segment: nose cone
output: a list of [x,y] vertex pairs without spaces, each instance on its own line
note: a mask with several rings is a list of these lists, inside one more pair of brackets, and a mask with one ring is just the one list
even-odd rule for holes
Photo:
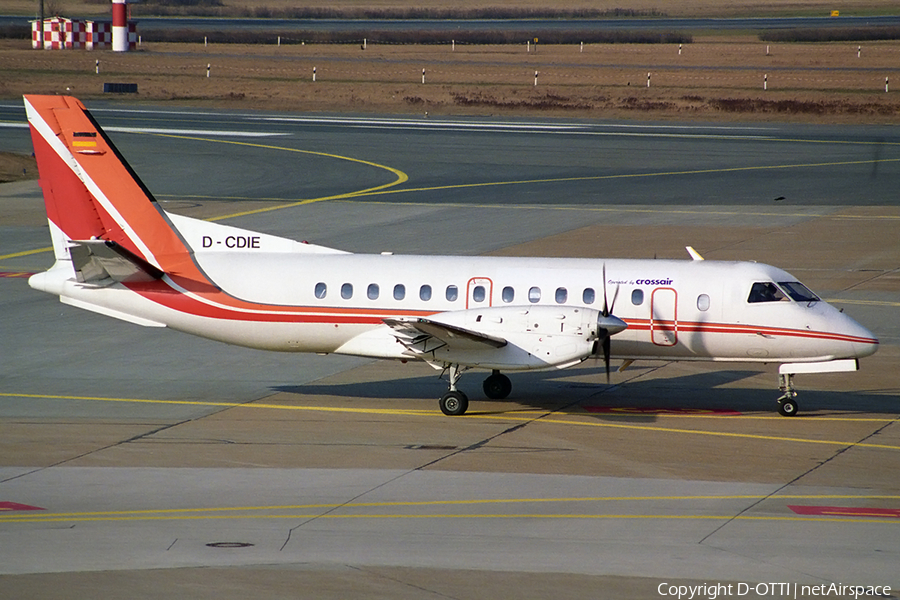
[[628,326],[624,321],[613,315],[604,316],[600,315],[597,322],[599,331],[606,330],[606,335],[611,336],[625,330]]
[[872,355],[878,350],[879,341],[872,332],[851,318],[841,313],[844,318],[840,331],[841,336],[850,343],[852,350],[852,354],[851,358],[860,358]]
[[868,337],[867,341],[863,342],[856,342],[853,344],[856,352],[856,357],[860,358],[872,355],[877,351],[879,343],[878,339],[870,332],[867,329],[863,328],[862,329]]

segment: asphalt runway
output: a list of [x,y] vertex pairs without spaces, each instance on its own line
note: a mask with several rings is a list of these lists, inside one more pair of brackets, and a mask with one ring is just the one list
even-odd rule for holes
[[[501,403],[483,398],[477,372],[461,379],[473,403],[465,418],[444,418],[436,403],[446,386],[428,366],[336,357],[263,353],[123,323],[69,307],[26,286],[26,275],[49,267],[49,241],[38,186],[33,182],[0,185],[0,596],[6,598],[247,598],[511,598],[660,597],[676,585],[748,584],[749,597],[814,597],[800,586],[841,584],[900,588],[900,481],[900,318],[900,134],[890,126],[820,126],[350,117],[174,110],[96,103],[94,114],[167,210],[353,251],[682,258],[689,243],[709,259],[758,260],[783,267],[876,333],[882,346],[856,373],[798,376],[801,414],[791,420],[775,415],[776,366],[637,363],[605,384],[601,364],[590,362],[566,371],[513,375],[514,394]],[[25,152],[31,147],[20,105],[1,104],[0,150]]]

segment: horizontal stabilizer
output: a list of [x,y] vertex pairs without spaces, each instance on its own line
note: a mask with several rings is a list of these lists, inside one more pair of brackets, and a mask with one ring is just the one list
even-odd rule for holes
[[94,282],[109,279],[118,282],[127,282],[148,281],[161,278],[165,273],[161,270],[117,243],[109,240],[84,240],[73,241],[69,251],[76,272],[77,280],[82,283]]
[[60,301],[64,304],[97,313],[106,316],[122,320],[131,323],[146,327],[157,327],[161,328],[167,326],[163,323],[148,319],[96,304],[65,296],[60,296]]

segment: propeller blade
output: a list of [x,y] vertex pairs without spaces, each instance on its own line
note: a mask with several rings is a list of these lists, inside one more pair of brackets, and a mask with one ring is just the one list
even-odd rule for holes
[[[603,306],[600,318],[598,318],[598,333],[601,337],[601,342],[605,367],[607,383],[610,384],[611,336],[621,332],[627,328],[627,323],[611,314],[618,296],[620,285],[617,283],[611,305],[608,301],[606,267],[604,262],[602,267],[603,285]],[[596,342],[594,348],[596,353]]]
[[603,340],[602,344],[603,350],[607,384],[611,383],[610,382],[610,353],[611,355],[610,342],[611,338],[608,334]]
[[608,317],[610,313],[607,298],[607,289],[606,268],[604,263],[602,267],[603,287],[603,297],[604,299],[603,304],[603,308],[601,313],[604,317]]

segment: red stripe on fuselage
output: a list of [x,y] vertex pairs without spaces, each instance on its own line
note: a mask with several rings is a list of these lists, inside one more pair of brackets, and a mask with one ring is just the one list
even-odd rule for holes
[[439,311],[352,308],[272,305],[251,303],[234,298],[221,291],[208,291],[210,286],[205,285],[206,291],[193,290],[188,282],[180,281],[175,282],[187,289],[188,293],[175,289],[165,281],[154,281],[126,284],[128,288],[151,302],[182,313],[206,318],[243,321],[297,323],[335,323],[380,324],[385,317],[400,316],[425,316],[433,314]]
[[[173,278],[174,283],[187,290],[187,294],[163,281],[127,284],[128,288],[150,301],[182,313],[208,318],[241,321],[300,323],[380,324],[383,318],[393,316],[428,316],[441,311],[390,309],[384,309],[299,306],[284,306],[253,303],[237,299],[212,287],[209,283]],[[762,326],[734,325],[720,323],[678,322],[678,330],[684,332],[730,334],[753,334],[874,344],[879,344],[876,339],[858,337],[829,332],[822,332]],[[625,319],[630,329],[640,331],[650,331],[650,321],[643,319]]]
[[[832,332],[803,330],[766,326],[699,322],[679,321],[676,328],[672,321],[662,323],[654,322],[654,328],[668,330],[675,330],[679,332],[737,334],[757,334],[775,336],[795,337],[813,339],[825,339],[848,342],[878,344],[877,339],[854,336]],[[624,319],[628,325],[630,330],[643,331],[650,331],[650,321],[643,319]]]

